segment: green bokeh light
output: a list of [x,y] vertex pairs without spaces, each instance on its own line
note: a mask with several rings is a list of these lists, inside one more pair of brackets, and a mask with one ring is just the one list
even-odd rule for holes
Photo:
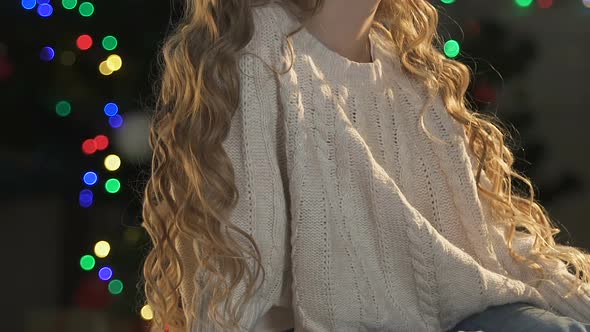
[[119,180],[115,179],[116,178],[112,178],[108,180],[107,180],[105,184],[105,188],[107,192],[112,193],[117,193],[120,189],[120,185],[121,187]]
[[108,285],[108,289],[111,294],[116,295],[120,294],[123,290],[123,284],[120,280],[116,279],[114,279],[110,281]]
[[452,58],[456,57],[460,52],[460,46],[458,42],[454,40],[448,40],[444,45],[444,52],[447,57]]
[[58,116],[64,117],[68,116],[71,112],[71,106],[69,102],[65,101],[59,101],[56,105],[55,110]]
[[95,260],[93,256],[89,255],[84,255],[80,260],[80,265],[83,270],[89,271],[93,269],[95,265]]
[[117,47],[118,43],[117,39],[113,36],[107,36],[103,38],[102,43],[103,48],[108,51],[112,51],[113,50]]
[[92,3],[88,2],[85,2],[80,4],[79,9],[80,15],[87,17],[92,16],[94,13],[94,6]]
[[515,0],[516,4],[520,7],[528,7],[532,4],[533,0]]
[[77,4],[77,0],[62,0],[62,6],[66,9],[70,10],[75,8]]
[[455,0],[441,0],[442,3],[446,4],[450,4],[455,3]]

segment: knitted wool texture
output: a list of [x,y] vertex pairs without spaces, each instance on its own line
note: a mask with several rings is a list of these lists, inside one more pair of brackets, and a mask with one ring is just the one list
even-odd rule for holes
[[[286,68],[291,58],[284,36],[300,23],[277,3],[253,8],[255,33],[245,50],[261,56],[243,55],[239,60],[241,75],[241,104],[234,117],[224,147],[233,163],[240,199],[230,219],[256,239],[267,274],[261,290],[250,303],[240,322],[243,331],[281,331],[293,327],[298,331],[442,331],[452,327],[461,320],[492,305],[524,301],[585,322],[590,322],[590,297],[586,294],[562,298],[568,291],[566,280],[572,278],[563,265],[553,267],[552,284],[545,282],[535,288],[526,284],[536,277],[529,269],[511,258],[507,248],[502,224],[493,222],[487,201],[477,193],[475,178],[476,162],[468,150],[463,128],[447,113],[440,97],[435,99],[424,118],[426,128],[447,146],[430,140],[419,126],[419,112],[427,96],[418,81],[403,71],[397,57],[384,50],[377,41],[375,29],[369,33],[374,60],[368,63],[354,62],[329,49],[305,29],[293,36],[295,58],[294,67],[284,75],[275,75],[261,60],[279,70]],[[191,239],[180,239],[177,244],[187,271],[181,289],[183,302],[191,298],[194,280],[189,272],[194,271]],[[523,255],[532,244],[532,240],[524,234],[515,239],[515,246]],[[212,331],[211,326],[195,326],[190,331]],[[234,299],[244,291],[243,282],[236,292]]]

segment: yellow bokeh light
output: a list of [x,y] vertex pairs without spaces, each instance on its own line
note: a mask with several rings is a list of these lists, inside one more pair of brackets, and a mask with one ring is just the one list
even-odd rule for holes
[[102,75],[107,76],[111,75],[113,72],[109,67],[107,63],[107,61],[103,61],[99,66],[99,70]]
[[146,305],[143,306],[140,312],[141,316],[144,320],[149,320],[153,319],[153,312],[150,306],[146,304]]
[[112,154],[106,157],[104,161],[105,168],[110,171],[116,171],[121,165],[121,160],[119,156]]
[[108,256],[108,255],[110,251],[110,244],[106,241],[100,241],[95,244],[94,251],[95,255],[100,258],[104,258],[104,257]]
[[106,61],[107,63],[108,68],[112,71],[117,71],[121,69],[122,65],[122,60],[120,56],[115,54],[113,54],[108,57]]

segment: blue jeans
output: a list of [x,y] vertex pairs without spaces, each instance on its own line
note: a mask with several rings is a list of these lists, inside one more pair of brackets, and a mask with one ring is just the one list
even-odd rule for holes
[[[590,324],[582,323],[568,317],[560,316],[546,310],[531,305],[526,303],[511,303],[502,305],[489,307],[482,312],[473,315],[463,320],[453,328],[446,332],[471,331],[500,332],[590,332]],[[294,331],[294,329],[284,331],[289,332]]]
[[512,303],[490,307],[482,312],[473,315],[463,320],[448,332],[465,331],[474,331],[495,332],[499,331],[520,332],[530,331],[541,332],[581,332],[590,331],[590,324],[582,323],[568,317],[560,316],[546,310],[531,305],[526,303]]

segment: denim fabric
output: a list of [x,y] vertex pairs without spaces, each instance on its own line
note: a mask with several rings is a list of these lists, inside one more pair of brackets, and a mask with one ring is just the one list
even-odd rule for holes
[[[526,332],[530,331],[535,332],[590,332],[590,324],[582,323],[571,318],[557,315],[551,312],[531,305],[526,303],[511,303],[503,305],[490,307],[482,312],[473,315],[463,320],[448,332],[474,331],[493,332]],[[294,332],[293,328],[284,332]]]
[[571,318],[557,315],[551,312],[531,305],[526,303],[511,303],[503,305],[490,307],[482,312],[473,315],[463,320],[448,332],[469,331],[500,332],[498,331],[521,332],[529,331],[540,332],[581,332],[590,331],[590,324],[581,323]]

